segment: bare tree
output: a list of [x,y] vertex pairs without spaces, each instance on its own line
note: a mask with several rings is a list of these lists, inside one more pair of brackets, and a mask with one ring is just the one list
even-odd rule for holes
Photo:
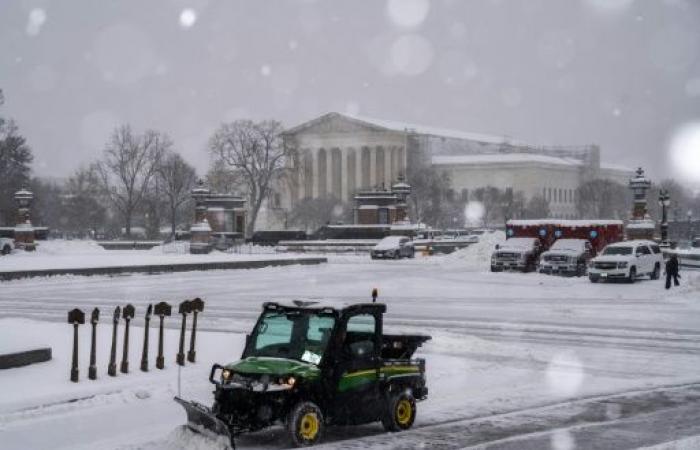
[[549,201],[543,196],[538,194],[534,196],[529,199],[525,208],[524,214],[524,218],[529,219],[540,219],[549,217],[550,213]]
[[629,213],[629,201],[628,203],[629,190],[624,186],[611,180],[595,179],[584,183],[577,189],[576,204],[578,212],[581,217],[585,217],[601,219],[625,219]]
[[162,154],[172,146],[170,138],[165,134],[150,129],[140,136],[133,133],[129,125],[123,125],[115,130],[109,140],[104,151],[103,159],[96,164],[96,169],[100,179],[102,187],[113,205],[122,216],[125,227],[125,233],[128,238],[131,234],[131,230],[133,215],[142,202],[147,192],[151,180],[155,173]]
[[289,153],[281,138],[282,126],[280,122],[269,120],[255,123],[249,120],[238,120],[231,123],[222,125],[215,133],[210,140],[210,150],[220,162],[226,163],[244,181],[247,192],[250,211],[247,229],[248,235],[254,231],[257,218],[262,204],[269,194],[273,183],[284,171],[285,160]]
[[184,160],[178,153],[172,152],[167,152],[162,159],[157,169],[158,179],[160,180],[161,188],[165,197],[169,214],[171,229],[171,234],[174,235],[176,230],[178,213],[181,206],[191,198],[190,192],[196,180],[196,174],[195,169]]
[[105,229],[107,212],[103,202],[104,198],[101,191],[100,180],[94,166],[79,167],[67,181],[64,188],[65,192],[62,211],[62,218],[65,222],[65,226],[69,231],[80,233],[90,232],[93,236],[97,235],[98,229]]

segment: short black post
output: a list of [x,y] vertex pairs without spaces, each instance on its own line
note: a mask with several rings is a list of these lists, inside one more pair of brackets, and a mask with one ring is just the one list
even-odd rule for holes
[[164,316],[171,316],[172,306],[165,302],[161,302],[156,304],[154,309],[154,313],[159,316],[160,321],[159,328],[158,354],[156,360],[156,367],[159,369],[164,369],[163,342],[164,335],[163,337]]
[[196,359],[196,355],[195,346],[196,335],[197,321],[198,313],[203,311],[204,307],[204,302],[200,298],[196,298],[191,301],[191,310],[193,314],[193,323],[192,330],[190,338],[190,347],[187,356],[187,360],[192,363],[194,363]]
[[108,376],[117,376],[116,365],[117,337],[118,325],[121,313],[121,309],[118,305],[115,309],[113,316],[113,328],[111,348],[110,356],[110,360],[108,368]]
[[140,370],[146,372],[148,371],[148,355],[149,333],[149,325],[152,312],[152,305],[149,304],[146,314],[145,318],[144,331],[144,338],[142,356]]
[[378,292],[377,288],[373,288],[371,295],[372,295],[372,303],[376,303],[377,295],[378,297]]
[[95,380],[97,377],[96,360],[96,327],[99,320],[99,308],[94,308],[92,312],[91,319],[92,331],[91,342],[90,361],[88,377],[91,380]]
[[76,308],[68,312],[68,323],[73,325],[74,329],[73,340],[73,345],[72,362],[70,376],[70,380],[73,382],[79,382],[78,355],[78,326],[85,323],[85,318],[84,314],[81,310]]
[[120,369],[121,373],[128,373],[129,367],[128,355],[129,333],[129,328],[130,320],[134,317],[135,311],[133,305],[127,304],[124,308],[122,312],[122,316],[125,320],[125,330],[123,346],[123,354]]
[[179,350],[176,359],[176,363],[181,366],[185,366],[184,344],[185,340],[186,326],[186,315],[191,312],[191,302],[187,300],[184,301],[179,304],[179,312],[182,316],[181,331],[179,343]]

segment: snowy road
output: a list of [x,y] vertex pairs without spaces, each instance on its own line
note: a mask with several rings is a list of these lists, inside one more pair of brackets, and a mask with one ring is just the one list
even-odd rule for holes
[[[700,382],[700,273],[685,273],[684,285],[667,293],[660,282],[642,281],[635,284],[590,284],[587,279],[568,279],[530,274],[495,274],[465,270],[458,259],[436,258],[394,262],[371,262],[357,257],[335,257],[328,265],[239,271],[221,271],[164,275],[80,278],[60,277],[41,280],[21,280],[0,284],[0,316],[64,322],[66,311],[76,306],[89,310],[95,305],[108,310],[127,301],[136,305],[139,317],[147,303],[165,300],[172,302],[199,296],[208,302],[200,323],[203,329],[242,333],[250,329],[263,301],[290,298],[367,300],[372,286],[380,289],[380,299],[388,304],[387,326],[433,334],[433,339],[420,351],[428,362],[430,398],[421,404],[417,426],[424,430],[442,427],[445,421],[465,421],[555,404],[563,405],[555,417],[562,418],[579,408],[571,400],[634,390],[649,390],[658,386]],[[4,425],[0,414],[0,437],[16,443],[39,421],[52,429],[53,448],[74,448],[77,442],[68,435],[76,422],[104,420],[130,414],[129,431],[126,435],[103,429],[96,436],[85,435],[92,448],[218,448],[211,442],[183,432],[177,425],[184,422],[184,414],[171,402],[172,379],[167,389],[158,384],[138,386],[153,392],[138,409],[118,396],[62,414],[38,414],[23,418],[15,416]],[[348,446],[342,439],[371,433],[373,446],[395,438],[382,435],[380,425],[329,431],[330,449]],[[242,448],[284,448],[283,433],[274,430],[241,440]],[[199,373],[188,374],[192,397],[207,401],[208,389],[201,373],[210,362],[203,360]],[[236,359],[241,345],[211,353],[211,358]],[[571,432],[578,445],[593,439],[592,430]],[[696,405],[680,403],[675,407],[700,417]],[[554,437],[527,435],[534,447]],[[483,433],[480,443],[499,440],[498,434]],[[545,429],[571,427],[554,420]],[[454,440],[462,447],[480,442]],[[179,323],[173,319],[168,325],[174,329]],[[657,414],[674,414],[665,409]],[[648,446],[657,442],[637,442]]]

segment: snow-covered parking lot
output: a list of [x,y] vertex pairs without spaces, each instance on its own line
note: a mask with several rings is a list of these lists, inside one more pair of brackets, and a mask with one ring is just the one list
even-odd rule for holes
[[[585,411],[603,403],[614,406],[621,395],[628,403],[655,395],[661,389],[681,391],[668,398],[695,398],[692,391],[700,381],[700,273],[683,273],[682,286],[666,292],[661,281],[643,281],[633,284],[592,284],[585,278],[560,278],[536,274],[490,273],[456,256],[399,261],[371,261],[365,256],[338,256],[325,265],[113,277],[61,277],[0,282],[0,340],[31,335],[33,342],[42,338],[55,349],[52,363],[0,372],[0,440],[3,448],[220,448],[221,444],[181,429],[186,415],[171,399],[177,388],[174,349],[179,320],[169,319],[169,370],[144,374],[137,372],[144,305],[164,300],[174,303],[197,296],[206,300],[206,311],[200,316],[199,363],[182,371],[182,394],[209,403],[210,389],[206,378],[211,362],[237,359],[242,347],[243,336],[252,326],[263,301],[295,298],[367,301],[372,287],[379,288],[380,300],[388,304],[387,323],[390,328],[429,333],[434,337],[419,352],[427,359],[430,395],[420,406],[415,430],[401,435],[384,435],[380,425],[328,430],[327,448],[405,448],[420,447],[461,448],[486,442],[504,442],[505,448],[540,448],[536,442],[545,442],[557,449],[592,448],[579,429]],[[100,307],[103,313],[128,302],[137,307],[131,354],[132,374],[111,379],[105,375],[109,330],[102,326],[100,378],[96,383],[86,381],[88,328],[81,329],[81,384],[68,382],[71,327],[64,323],[68,309]],[[239,448],[284,448],[287,444],[282,433],[275,429],[241,438]],[[485,419],[513,430],[540,414],[544,428],[521,429],[521,433],[494,432],[479,434]],[[613,408],[602,417],[607,423],[632,419],[629,407]],[[539,440],[527,445],[506,447],[520,433]],[[670,439],[668,434],[658,433],[658,437],[632,444],[655,445]],[[448,425],[471,431],[460,438]],[[634,448],[621,444],[614,448]]]

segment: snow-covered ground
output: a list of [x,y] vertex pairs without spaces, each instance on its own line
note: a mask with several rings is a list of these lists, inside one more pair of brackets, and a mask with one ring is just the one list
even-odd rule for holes
[[94,267],[103,267],[191,263],[254,260],[287,259],[298,257],[300,255],[275,253],[271,247],[259,247],[245,246],[241,247],[239,252],[224,252],[214,251],[209,254],[196,255],[188,254],[185,243],[176,243],[157,246],[149,250],[105,250],[94,241],[79,241],[50,240],[38,242],[37,250],[33,252],[27,252],[19,250],[14,251],[12,255],[0,258],[0,272],[49,269],[64,269]]
[[[183,430],[184,412],[171,400],[177,389],[177,370],[174,363],[178,318],[168,319],[167,371],[138,372],[144,305],[164,300],[174,303],[199,295],[207,304],[199,322],[202,333],[198,338],[198,363],[182,370],[182,395],[209,403],[211,390],[206,378],[211,362],[236,360],[242,348],[243,336],[252,326],[263,301],[297,298],[356,302],[368,300],[371,289],[376,286],[388,308],[386,319],[389,328],[428,333],[434,337],[419,352],[427,359],[430,397],[420,405],[415,434],[408,447],[425,446],[430,427],[551,405],[574,412],[583,398],[700,382],[700,272],[683,272],[682,286],[666,292],[661,281],[643,281],[633,284],[592,284],[585,278],[561,278],[535,274],[489,273],[485,249],[474,246],[451,255],[398,261],[370,261],[368,256],[330,256],[328,265],[111,277],[61,277],[0,282],[0,340],[40,335],[55,348],[53,362],[0,373],[0,440],[5,448],[215,448],[223,445]],[[67,310],[77,306],[88,312],[97,305],[105,318],[116,305],[131,302],[138,308],[131,343],[131,374],[112,379],[105,376],[110,326],[100,326],[100,380],[86,381],[89,335],[87,326],[81,328],[81,383],[69,383],[71,327],[65,323]],[[379,425],[328,430],[328,448],[346,447],[346,439],[372,434],[380,448],[406,448],[398,441],[388,447]],[[239,448],[284,448],[287,443],[281,430],[274,429],[241,438]],[[567,434],[573,448],[589,448]],[[150,344],[155,345],[153,329]]]

